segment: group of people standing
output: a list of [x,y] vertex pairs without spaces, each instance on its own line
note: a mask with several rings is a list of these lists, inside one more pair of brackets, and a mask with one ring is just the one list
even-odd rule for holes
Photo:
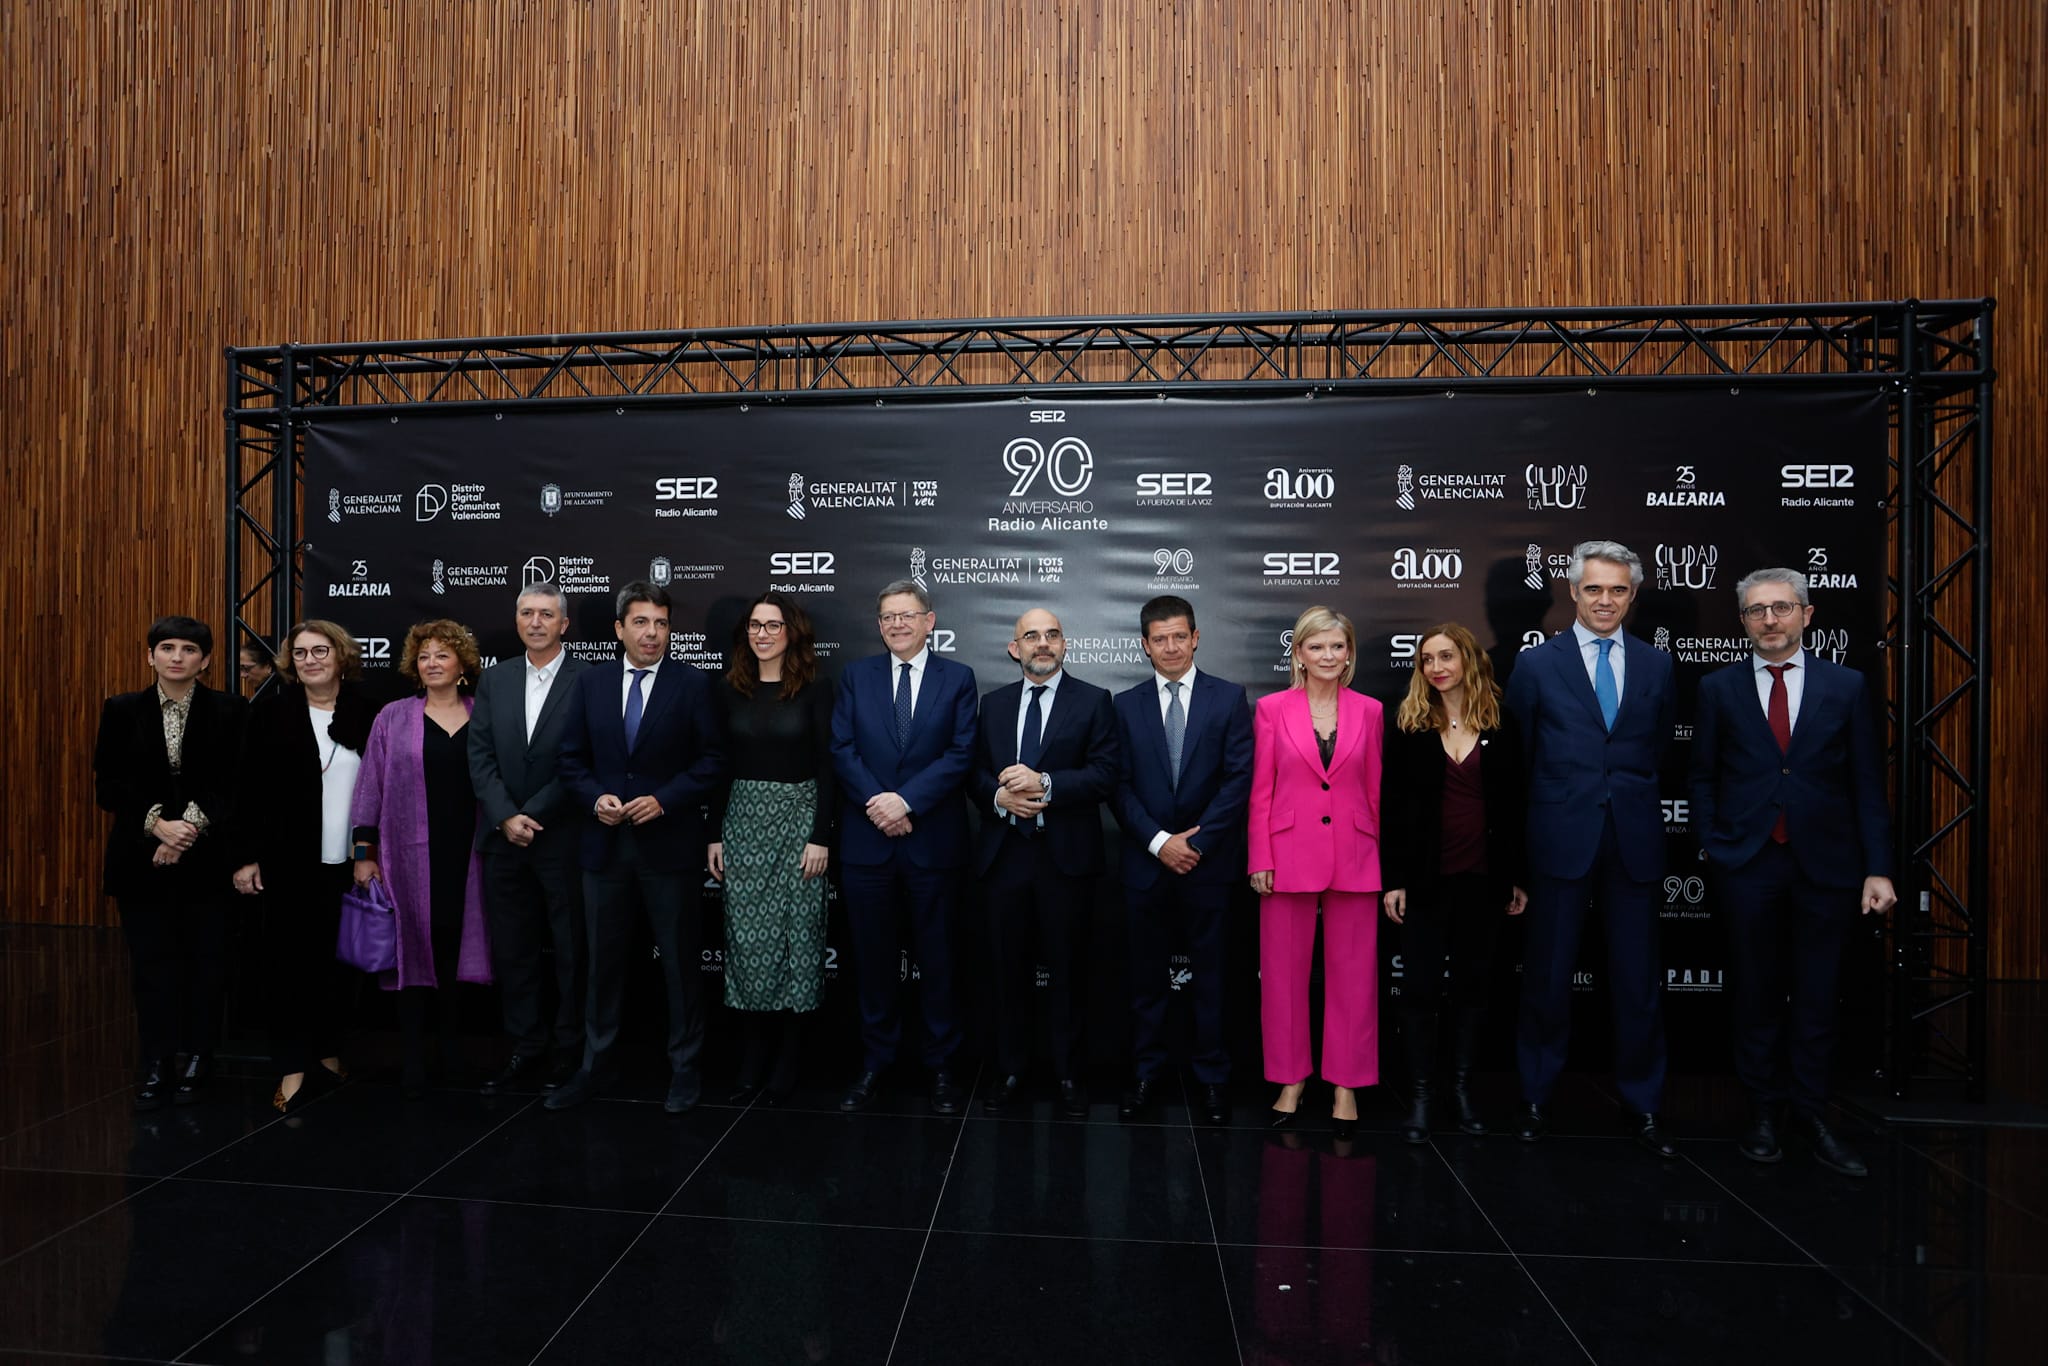
[[[876,596],[881,653],[849,662],[834,687],[820,678],[811,624],[795,600],[770,592],[749,603],[720,680],[669,656],[671,599],[660,586],[634,582],[616,595],[617,659],[591,664],[566,652],[567,604],[553,584],[528,587],[516,600],[523,655],[482,671],[470,632],[448,620],[413,627],[400,664],[421,693],[378,710],[360,693],[356,644],[332,622],[301,622],[276,658],[278,678],[249,709],[196,683],[213,645],[204,623],[166,617],[149,634],[156,687],[108,701],[96,760],[102,805],[117,813],[107,872],[132,947],[145,1072],[137,1103],[186,1098],[204,1084],[218,1023],[223,883],[260,897],[280,1109],[292,1110],[340,1082],[341,969],[333,949],[343,892],[381,882],[399,911],[397,966],[379,984],[398,993],[409,1092],[427,1084],[429,1017],[448,1028],[454,983],[498,981],[512,1054],[488,1089],[538,1083],[551,1110],[577,1105],[612,1085],[636,915],[650,928],[665,981],[670,1112],[700,1102],[702,869],[725,885],[724,993],[742,1032],[737,1098],[779,1103],[794,1085],[804,1018],[818,1006],[825,951],[826,875],[836,856],[859,1008],[861,1061],[840,1108],[868,1107],[906,1050],[922,1060],[934,1113],[958,1114],[967,1004],[958,958],[963,901],[985,916],[995,1070],[982,1105],[997,1114],[1019,1097],[1032,1061],[1036,1001],[1048,1011],[1048,1073],[1065,1113],[1085,1115],[1080,1026],[1106,807],[1118,826],[1134,1068],[1117,1113],[1139,1120],[1157,1103],[1178,952],[1203,1118],[1227,1123],[1230,1053],[1222,1020],[1228,914],[1245,882],[1259,899],[1260,1020],[1272,1126],[1297,1125],[1316,1074],[1331,1085],[1330,1125],[1344,1135],[1358,1123],[1358,1090],[1380,1082],[1377,934],[1382,913],[1401,936],[1406,1138],[1421,1143],[1445,1117],[1470,1134],[1488,1130],[1471,1093],[1501,927],[1526,922],[1517,1047],[1520,1139],[1538,1141],[1568,1052],[1572,980],[1587,919],[1603,921],[1618,1090],[1639,1144],[1668,1159],[1657,904],[1665,841],[1657,780],[1674,718],[1671,659],[1621,630],[1642,577],[1640,558],[1617,542],[1589,541],[1571,556],[1572,628],[1521,654],[1505,694],[1471,631],[1445,622],[1424,635],[1405,694],[1391,712],[1353,688],[1359,639],[1348,617],[1316,605],[1295,622],[1288,687],[1250,705],[1245,688],[1197,668],[1197,613],[1183,597],[1155,597],[1138,614],[1150,676],[1117,695],[1068,674],[1061,622],[1042,606],[1020,616],[1007,649],[1018,676],[982,697],[973,670],[930,648],[937,615],[923,586],[899,580]],[[1800,648],[1812,612],[1802,575],[1766,568],[1736,588],[1754,657],[1703,682],[1693,742],[1692,806],[1731,936],[1737,1071],[1754,1102],[1742,1153],[1775,1162],[1788,1102],[1820,1162],[1856,1175],[1863,1164],[1824,1122],[1839,957],[1853,916],[1890,908],[1890,831],[1872,701],[1862,677]],[[1317,1059],[1310,982],[1321,939],[1323,1008]],[[901,999],[914,967],[918,1016],[909,1045]],[[1434,1085],[1447,1052],[1450,1111],[1439,1114]]]

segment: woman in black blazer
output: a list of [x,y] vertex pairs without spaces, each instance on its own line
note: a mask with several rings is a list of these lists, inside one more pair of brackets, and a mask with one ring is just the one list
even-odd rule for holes
[[262,895],[260,956],[274,1060],[283,1075],[272,1104],[289,1114],[331,1088],[346,1076],[338,1055],[345,994],[356,976],[335,959],[341,895],[353,879],[349,811],[356,776],[378,707],[352,682],[360,673],[360,649],[343,628],[329,621],[309,620],[292,627],[277,663],[277,679],[251,707],[237,783],[235,834],[238,852],[233,884],[244,895]]
[[1389,713],[1384,768],[1382,861],[1385,915],[1401,928],[1403,1041],[1412,1087],[1412,1107],[1402,1132],[1412,1144],[1428,1140],[1430,1087],[1446,996],[1452,1013],[1452,1097],[1460,1129],[1473,1135],[1486,1132],[1470,1098],[1469,1081],[1476,1059],[1494,953],[1503,916],[1520,916],[1526,904],[1523,774],[1520,740],[1513,716],[1502,705],[1489,660],[1465,626],[1446,622],[1424,636],[1406,697]]
[[238,695],[216,691],[200,682],[214,650],[209,626],[186,616],[157,619],[148,633],[148,660],[157,678],[151,688],[110,697],[103,706],[94,756],[96,795],[101,808],[114,814],[104,862],[105,890],[116,899],[130,960],[143,1067],[135,1108],[154,1109],[168,1097],[181,1104],[195,1100],[211,1072],[223,1004],[228,852],[233,777],[245,709]]

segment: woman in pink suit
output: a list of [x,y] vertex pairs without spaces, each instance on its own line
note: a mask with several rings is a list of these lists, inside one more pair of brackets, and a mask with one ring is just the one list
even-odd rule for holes
[[1376,926],[1381,885],[1378,850],[1383,729],[1381,704],[1347,688],[1355,671],[1356,637],[1352,622],[1342,615],[1317,605],[1300,615],[1292,635],[1292,686],[1257,702],[1254,719],[1255,759],[1248,820],[1250,881],[1261,898],[1260,944],[1264,1062],[1267,1080],[1283,1084],[1272,1110],[1273,1127],[1292,1126],[1311,1070],[1309,989],[1319,909],[1323,926],[1325,997],[1321,1074],[1334,1085],[1333,1128],[1348,1137],[1357,1119],[1355,1088],[1377,1084]]

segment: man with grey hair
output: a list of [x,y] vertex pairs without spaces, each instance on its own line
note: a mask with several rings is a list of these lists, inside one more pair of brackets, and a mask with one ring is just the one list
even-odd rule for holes
[[[483,863],[488,935],[506,1032],[514,1048],[502,1072],[484,1085],[487,1093],[539,1081],[551,1043],[556,1053],[542,1084],[552,1090],[573,1075],[582,1049],[585,932],[579,870],[576,861],[578,813],[556,775],[571,679],[586,666],[563,648],[570,621],[565,596],[556,584],[542,581],[523,588],[515,601],[515,624],[524,653],[486,669],[478,680],[467,745],[472,783],[485,818],[476,841]],[[552,1029],[545,1008],[545,956],[551,946],[555,984]]]
[[1659,1120],[1666,1064],[1655,890],[1664,870],[1664,833],[1658,779],[1673,720],[1673,669],[1669,656],[1621,630],[1643,577],[1640,557],[1616,541],[1592,540],[1574,547],[1567,573],[1576,616],[1570,629],[1521,654],[1510,681],[1506,700],[1522,726],[1528,785],[1527,844],[1531,874],[1517,1052],[1524,1099],[1517,1136],[1532,1143],[1548,1132],[1547,1104],[1568,1056],[1572,984],[1584,922],[1596,910],[1603,921],[1617,1084],[1637,1143],[1661,1159],[1678,1155]]
[[937,656],[928,646],[936,618],[927,591],[911,579],[888,584],[878,596],[877,623],[886,653],[849,662],[838,682],[832,724],[833,761],[840,792],[839,828],[843,891],[862,1023],[863,1067],[841,1101],[844,1111],[860,1110],[872,1101],[881,1073],[895,1061],[900,1038],[899,924],[908,919],[917,968],[924,1062],[934,1074],[929,1103],[936,1114],[956,1115],[964,1102],[951,1071],[962,1036],[954,994],[953,942],[959,875],[969,853],[964,792],[977,734],[977,685],[972,669]]
[[1753,647],[1753,657],[1708,674],[1699,686],[1690,778],[1693,813],[1719,911],[1731,938],[1731,1009],[1736,1071],[1752,1102],[1751,1121],[1737,1142],[1742,1156],[1765,1164],[1780,1160],[1779,1128],[1788,1101],[1818,1163],[1849,1176],[1867,1175],[1863,1159],[1830,1131],[1825,1119],[1839,971],[1847,934],[1858,913],[1882,915],[1894,905],[1892,836],[1875,700],[1862,674],[1805,652],[1801,640],[1813,614],[1804,575],[1789,569],[1768,567],[1745,576],[1736,586],[1740,619]]

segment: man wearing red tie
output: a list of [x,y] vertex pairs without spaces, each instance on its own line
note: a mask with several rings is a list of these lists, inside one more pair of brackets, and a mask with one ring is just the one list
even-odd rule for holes
[[1753,657],[1704,677],[1699,687],[1690,782],[1693,810],[1722,918],[1730,931],[1736,1071],[1752,1101],[1752,1119],[1737,1143],[1744,1157],[1764,1163],[1780,1161],[1779,1127],[1788,1101],[1817,1162],[1850,1176],[1866,1175],[1864,1161],[1826,1125],[1827,1075],[1833,1047],[1839,967],[1849,927],[1858,914],[1883,914],[1897,902],[1891,881],[1892,839],[1875,702],[1862,674],[1804,652],[1800,640],[1812,617],[1805,577],[1792,569],[1766,568],[1747,575],[1736,586],[1742,623],[1754,647]]

